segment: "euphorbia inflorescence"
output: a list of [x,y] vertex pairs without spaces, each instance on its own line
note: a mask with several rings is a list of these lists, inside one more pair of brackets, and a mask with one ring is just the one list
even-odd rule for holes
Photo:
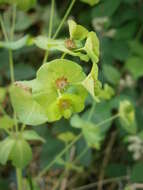
[[[70,38],[65,40],[59,40],[51,39],[44,37],[37,37],[33,40],[36,45],[41,48],[50,51],[54,50],[58,50],[62,51],[66,54],[69,54],[75,56],[79,56],[83,60],[87,61],[91,59],[93,65],[91,71],[87,76],[80,65],[76,62],[65,59],[56,59],[52,61],[45,63],[41,66],[37,72],[37,75],[35,79],[31,81],[18,82],[19,86],[14,86],[11,92],[12,101],[16,112],[20,120],[21,116],[19,112],[20,108],[18,108],[23,106],[23,100],[22,100],[25,95],[19,97],[21,100],[18,106],[14,100],[15,96],[16,88],[20,88],[20,83],[25,89],[28,88],[32,89],[31,93],[28,97],[36,108],[37,117],[42,116],[42,118],[38,124],[43,123],[46,121],[52,122],[60,119],[63,117],[68,118],[74,113],[81,112],[84,108],[85,102],[87,95],[87,91],[96,101],[100,101],[100,99],[109,99],[114,93],[111,87],[106,84],[103,89],[101,83],[98,79],[98,66],[97,64],[99,60],[99,41],[95,32],[90,32],[85,28],[72,20],[68,22],[69,26],[69,30]],[[30,115],[32,116],[28,116],[28,120],[21,120],[27,124],[32,124],[37,125],[37,122],[35,121],[31,123],[31,119],[34,112]],[[28,113],[27,108],[23,109],[23,111]],[[24,89],[22,93],[26,93]]]

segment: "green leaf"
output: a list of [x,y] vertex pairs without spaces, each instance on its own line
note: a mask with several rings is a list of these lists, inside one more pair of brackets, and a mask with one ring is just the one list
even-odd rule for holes
[[104,84],[104,86],[102,90],[101,89],[99,97],[104,100],[110,100],[112,96],[113,97],[115,94],[114,89],[107,84]]
[[115,1],[111,0],[107,0],[109,1],[104,0],[104,1],[102,0],[100,4],[96,6],[92,9],[92,19],[96,17],[106,17],[104,16],[108,17],[112,16],[120,5],[122,0]]
[[102,141],[104,137],[102,133],[101,132],[100,128],[93,124],[88,122],[85,122],[85,123],[82,128],[83,135],[85,139],[86,140],[88,145],[91,147],[98,149],[100,148],[101,141]]
[[129,101],[125,100],[123,101],[122,102],[121,100],[119,109],[120,121],[122,126],[126,131],[130,133],[135,134],[137,130],[137,127],[135,117],[134,107],[133,106]]
[[29,88],[19,83],[19,85],[17,82],[18,86],[14,85],[11,87],[10,92],[10,93],[12,104],[16,114],[17,114],[19,121],[25,124],[30,125],[39,125],[46,122],[48,119],[44,111],[41,107],[33,98]]
[[83,124],[83,120],[81,119],[79,115],[75,115],[71,118],[70,122],[71,126],[77,128],[81,128]]
[[18,31],[19,32],[23,31],[27,29],[32,25],[34,21],[33,17],[31,17],[27,14],[26,13],[21,11],[17,11],[17,15],[16,13],[17,17],[16,18],[15,29],[16,33]]
[[19,138],[17,139],[16,139],[12,150],[11,152],[10,159],[11,159],[14,166],[18,168],[23,168],[29,164],[29,163],[32,159],[32,151],[30,146],[29,145],[25,140]]
[[85,45],[85,46],[84,48],[88,55],[91,59],[93,63],[97,63],[99,60],[99,54],[100,56],[99,48],[99,44],[100,46],[98,38],[95,32],[89,32],[88,35]]
[[71,125],[76,128],[81,128],[83,135],[88,145],[88,146],[99,149],[100,147],[101,142],[104,137],[104,135],[101,130],[101,128],[90,122],[88,122],[85,120],[81,118],[77,115],[76,115],[72,117],[71,121]]
[[69,28],[70,38],[73,39],[78,40],[82,40],[86,38],[88,34],[88,30],[82,26],[77,24],[75,21],[71,20],[68,21]]
[[108,165],[106,169],[106,174],[109,178],[116,177],[125,176],[127,172],[127,168],[126,165],[119,163],[112,163]]
[[131,53],[135,55],[136,56],[143,57],[143,47],[142,43],[138,42],[140,41],[134,40],[132,41],[130,41],[129,44]]
[[135,79],[137,79],[142,76],[143,76],[143,65],[142,60],[143,58],[142,57],[134,56],[132,57],[130,57],[125,64],[125,69],[129,71]]
[[45,139],[40,136],[36,131],[32,130],[25,130],[22,134],[22,135],[25,140],[33,140],[40,141],[44,143],[45,141]]
[[27,35],[18,40],[17,41],[5,42],[0,41],[0,48],[4,48],[14,50],[20,49],[21,48],[28,44],[29,36],[30,35]]
[[3,115],[5,116],[0,117],[0,129],[8,129],[13,127],[15,123],[13,119],[12,119],[7,115]]
[[4,165],[5,165],[9,158],[9,156],[11,152],[15,142],[14,139],[13,139],[9,137],[6,138],[6,139],[0,142],[0,163]]
[[97,4],[97,2],[98,4],[100,0],[79,0],[90,5],[91,6],[93,6]]
[[110,65],[104,64],[103,67],[103,71],[105,78],[106,76],[107,81],[114,85],[117,85],[119,83],[120,77],[120,72],[114,67]]
[[137,29],[138,25],[139,24],[135,21],[137,20],[130,20],[132,21],[128,22],[120,28],[116,30],[115,37],[115,39],[122,40],[129,40],[133,39]]
[[140,163],[135,164],[132,170],[131,175],[131,181],[135,183],[142,183],[143,181],[143,163],[142,162]]

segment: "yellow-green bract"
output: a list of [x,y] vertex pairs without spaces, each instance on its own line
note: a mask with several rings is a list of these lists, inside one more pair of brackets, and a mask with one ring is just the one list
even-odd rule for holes
[[101,83],[98,79],[98,68],[97,64],[93,63],[93,65],[90,73],[89,74],[82,83],[82,84],[87,90],[96,101],[98,102],[101,100],[99,99],[104,99],[108,100],[109,99],[114,95],[114,91],[108,84],[104,84],[104,88],[102,88],[102,84]]
[[46,63],[38,70],[36,79],[29,81],[18,82],[10,89],[12,103],[16,113],[20,121],[26,124],[33,125],[38,125],[46,122],[47,121],[51,122],[57,120],[61,119],[61,117],[69,118],[73,113],[81,112],[84,108],[85,98],[86,100],[87,93],[85,89],[80,83],[85,79],[86,75],[84,73],[81,67],[75,62],[64,59],[56,59],[56,60]]
[[78,40],[82,40],[86,38],[88,33],[88,30],[84,27],[83,26],[78,24],[74,21],[73,20],[69,20],[68,22],[69,28],[70,38],[73,39]]

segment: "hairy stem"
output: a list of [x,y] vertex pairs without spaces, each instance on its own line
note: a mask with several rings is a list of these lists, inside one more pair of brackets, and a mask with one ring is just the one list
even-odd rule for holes
[[77,0],[72,0],[63,18],[61,21],[61,22],[58,27],[53,37],[54,38],[56,38],[60,31],[63,25],[70,13],[76,1]]

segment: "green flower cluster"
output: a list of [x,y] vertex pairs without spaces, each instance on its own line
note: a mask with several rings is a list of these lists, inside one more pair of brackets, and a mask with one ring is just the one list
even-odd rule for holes
[[105,84],[103,89],[101,83],[98,79],[98,66],[97,64],[99,60],[99,41],[95,32],[90,32],[85,28],[71,19],[68,23],[69,25],[69,30],[70,38],[65,40],[61,40],[51,39],[43,36],[39,36],[33,39],[33,41],[38,47],[48,51],[60,50],[67,54],[74,56],[78,56],[81,60],[88,61],[90,58],[93,64],[90,74],[89,72],[87,77],[81,66],[75,62],[65,59],[57,59],[47,63],[43,64],[38,71],[35,79],[31,81],[16,82],[11,89],[11,98],[13,106],[18,117],[21,122],[32,125],[37,125],[43,123],[47,121],[52,122],[60,119],[63,117],[68,118],[74,113],[80,112],[84,109],[86,97],[87,97],[88,91],[96,101],[100,101],[100,99],[109,99],[114,93],[111,87]]

